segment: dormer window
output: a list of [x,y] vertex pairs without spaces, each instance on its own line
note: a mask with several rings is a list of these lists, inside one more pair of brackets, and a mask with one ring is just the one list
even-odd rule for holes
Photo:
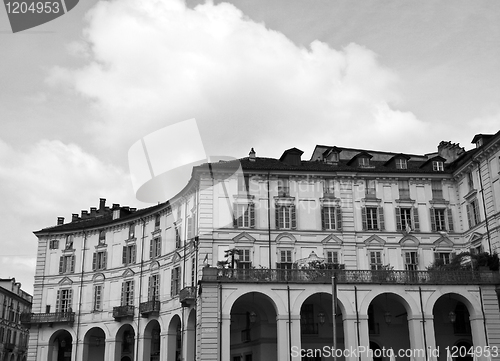
[[403,158],[397,158],[395,161],[396,169],[407,169],[407,160]]
[[338,162],[339,160],[339,154],[336,152],[332,152],[330,156],[330,161],[333,162]]
[[358,163],[359,167],[365,168],[370,167],[370,159],[366,157],[362,157],[358,158]]
[[433,171],[444,171],[444,165],[443,161],[434,161],[432,162],[433,166]]

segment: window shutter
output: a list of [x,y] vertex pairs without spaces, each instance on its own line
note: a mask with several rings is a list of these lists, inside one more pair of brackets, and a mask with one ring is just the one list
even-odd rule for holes
[[238,221],[237,204],[235,203],[233,203],[233,226],[235,229],[238,225]]
[[127,263],[127,246],[123,246],[122,255],[122,263],[125,264]]
[[416,207],[412,209],[413,213],[413,227],[416,232],[419,232],[419,222],[418,207],[417,209]]
[[367,214],[366,207],[364,207],[361,209],[362,215],[362,228],[363,230],[367,230]]
[[250,218],[250,227],[253,228],[255,227],[255,206],[252,202],[249,206]]
[[136,261],[136,245],[133,245],[130,251],[131,253],[131,263],[135,263]]
[[73,291],[74,290],[70,289],[68,291],[68,308],[67,312],[72,312],[72,297]]
[[193,236],[193,217],[190,217],[186,220],[188,220],[188,236],[187,234],[188,239],[191,239]]
[[161,248],[162,245],[161,238],[158,238],[157,243],[158,241],[158,251],[157,256],[161,256],[161,250],[162,246]]
[[96,252],[94,253],[93,254],[92,267],[92,271],[93,270],[95,271],[97,268],[97,253]]
[[130,281],[130,290],[129,305],[133,305],[134,303],[134,281]]
[[451,232],[455,231],[454,230],[453,217],[452,210],[450,209],[446,209],[447,216],[448,220],[448,230]]
[[296,229],[297,227],[296,213],[296,209],[295,205],[292,205],[290,209],[291,215],[291,227],[292,229]]
[[433,208],[430,209],[431,223],[431,229],[432,231],[436,231],[436,224],[435,209]]
[[276,227],[277,229],[281,229],[283,227],[279,226],[283,223],[280,220],[281,211],[281,207],[277,205],[276,204],[275,213],[275,219]]
[[153,298],[153,284],[152,280],[153,276],[149,276],[148,283],[148,300],[152,300]]
[[326,207],[322,207],[321,210],[321,229],[324,230],[326,229],[325,218],[326,220]]
[[62,291],[58,290],[57,292],[56,301],[56,313],[59,313],[61,311],[60,308],[60,292]]
[[107,269],[107,251],[102,252],[104,253],[103,256],[103,269]]
[[337,230],[341,230],[342,228],[342,214],[341,207],[335,207],[336,224],[336,228]]
[[72,255],[71,258],[71,273],[74,273],[75,265],[75,255]]
[[456,252],[451,252],[450,255],[450,263],[456,256]]
[[64,269],[64,256],[62,256],[60,257],[59,268],[59,273],[63,273]]
[[[476,200],[473,202],[473,206],[475,210],[475,214],[477,215],[477,222],[480,222],[481,220],[479,208],[479,202],[480,201]],[[475,222],[476,224],[476,219],[474,220]]]
[[121,306],[126,305],[125,289],[126,282],[122,282],[121,299]]
[[378,216],[379,226],[379,230],[381,230],[381,231],[385,229],[384,218],[384,212],[383,207],[378,207]]
[[440,259],[439,257],[439,253],[438,252],[434,252],[434,261],[436,261]]
[[401,215],[401,211],[400,207],[396,207],[395,209],[396,215],[396,222],[397,230],[400,231],[402,230]]
[[150,244],[150,258],[153,258],[153,251],[154,239],[151,239]]
[[171,290],[170,294],[172,298],[173,297],[175,293],[174,294],[175,273],[175,269],[174,267],[171,271]]

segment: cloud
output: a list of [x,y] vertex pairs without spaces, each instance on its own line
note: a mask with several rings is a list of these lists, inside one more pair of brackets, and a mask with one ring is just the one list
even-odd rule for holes
[[[372,146],[387,149],[397,145],[400,151],[409,151],[408,142],[400,139],[407,134],[426,139],[421,122],[412,113],[396,109],[401,100],[398,93],[399,79],[397,74],[381,64],[374,52],[354,42],[341,49],[334,49],[319,41],[312,42],[308,48],[298,46],[282,34],[248,18],[235,6],[225,3],[215,4],[208,2],[191,9],[179,0],[122,0],[99,2],[87,15],[88,25],[84,32],[84,44],[72,44],[72,49],[83,49],[88,59],[86,65],[75,69],[54,68],[49,78],[50,83],[66,85],[92,101],[102,117],[91,125],[98,145],[105,149],[124,153],[139,138],[167,125],[196,117],[208,153],[244,156],[251,146],[279,153],[259,155],[279,156],[284,148],[294,146],[312,149],[319,142],[349,146],[361,146],[368,140]],[[383,138],[374,138],[372,131]]]
[[98,197],[105,197],[111,202],[133,201],[129,177],[124,171],[114,166],[107,164],[73,144],[65,144],[60,141],[43,140],[26,149],[16,149],[0,139],[0,197],[3,203],[10,206],[0,208],[0,228],[3,232],[1,245],[2,249],[0,260],[2,267],[1,278],[14,277],[23,284],[23,289],[30,290],[33,283],[33,275],[37,246],[37,240],[32,231],[56,225],[57,216],[64,216],[69,223],[72,213],[79,213],[82,208],[87,209],[91,206],[98,206]]

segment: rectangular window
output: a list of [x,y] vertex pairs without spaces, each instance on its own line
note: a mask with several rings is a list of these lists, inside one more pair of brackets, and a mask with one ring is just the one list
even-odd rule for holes
[[180,248],[181,246],[181,230],[180,226],[179,226],[175,228],[175,244],[176,248]]
[[366,207],[362,209],[362,221],[364,230],[384,230],[383,207]]
[[67,237],[66,235],[66,239],[65,248],[66,250],[70,250],[73,249],[73,235],[68,235]]
[[472,172],[468,172],[467,175],[467,181],[470,192],[471,191],[474,189],[474,185]]
[[278,270],[279,269],[292,269],[293,265],[292,260],[292,251],[290,250],[280,250],[280,261],[277,265]]
[[100,285],[94,285],[93,304],[93,311],[102,311],[103,307],[102,306],[102,295],[103,285],[99,284]]
[[239,175],[237,179],[238,179],[238,193],[241,194],[247,194],[247,193],[249,189],[249,177],[246,175]]
[[251,228],[255,227],[255,207],[254,203],[250,203],[246,204],[234,204],[234,221],[233,223],[235,227],[242,228]]
[[419,222],[418,211],[416,208],[408,207],[398,207],[394,210],[396,210],[396,226],[398,231],[404,231],[408,232],[415,231],[419,231]]
[[276,205],[276,229],[296,229],[296,216],[295,205]]
[[332,206],[323,206],[321,212],[322,230],[341,230],[342,226],[342,221],[341,208]]
[[467,207],[467,215],[469,224],[469,228],[471,228],[475,226],[480,223],[480,219],[479,206],[477,199],[473,199],[466,207]]
[[136,244],[133,244],[129,245],[123,246],[122,259],[122,263],[125,265],[132,264],[136,262]]
[[376,198],[376,184],[375,180],[367,180],[366,183],[366,197],[369,198]]
[[172,269],[171,278],[171,295],[172,297],[178,294],[179,294],[181,285],[181,267],[177,267]]
[[410,195],[409,182],[408,180],[400,180],[399,182],[398,180],[399,195],[399,199],[410,199]]
[[49,243],[49,249],[58,249],[59,247],[59,240],[51,240]]
[[366,157],[360,157],[362,158],[358,158],[358,163],[359,167],[364,168],[370,167],[370,159]]
[[156,258],[160,256],[161,254],[161,237],[155,237],[157,238],[153,238],[150,242],[150,258]]
[[251,262],[250,255],[250,249],[240,249],[239,252],[239,260],[237,265],[239,269],[250,269],[252,264]]
[[450,209],[440,208],[431,208],[431,227],[432,231],[453,231],[453,221],[452,214]]
[[135,224],[130,224],[129,227],[129,239],[131,239],[135,238]]
[[59,274],[73,273],[74,271],[75,260],[75,256],[73,255],[64,255],[60,257],[59,270]]
[[382,252],[380,251],[370,251],[370,269],[373,270],[380,270],[383,268],[382,257]]
[[324,183],[324,194],[332,195],[332,197],[335,193],[335,181],[332,179],[326,179]]
[[407,160],[403,158],[397,158],[395,161],[396,169],[407,169]]
[[192,216],[186,218],[187,220],[187,239],[190,240],[194,237],[194,217]]
[[160,215],[156,215],[155,218],[155,224],[154,228],[155,230],[159,230],[160,228]]
[[451,260],[451,253],[449,252],[436,252],[435,255],[435,260],[438,260],[442,261],[443,264],[449,264]]
[[326,261],[327,265],[330,265],[339,264],[338,252],[336,251],[327,251],[326,254]]
[[98,244],[101,245],[105,244],[106,242],[106,234],[105,230],[100,230],[99,233]]
[[278,181],[278,196],[281,197],[287,197],[290,195],[289,190],[289,179],[287,178],[279,178]]
[[57,313],[61,313],[72,312],[72,289],[62,289],[57,291],[56,310]]
[[405,270],[411,271],[415,271],[418,270],[418,263],[417,252],[415,251],[408,251],[410,252],[405,252]]
[[159,298],[159,284],[160,286],[159,280],[159,276],[158,274],[154,274],[149,277],[148,286],[148,300],[158,300]]
[[444,171],[444,163],[441,161],[434,161],[432,162],[433,166],[433,171]]
[[130,281],[126,281],[122,282],[121,304],[123,306],[133,305],[134,303],[134,281],[132,280],[128,280]]
[[194,257],[193,256],[191,263],[191,286],[195,286],[196,282],[196,261]]
[[443,199],[443,189],[441,181],[437,180],[438,181],[433,180],[431,183],[432,191],[432,198],[435,199]]
[[99,270],[105,270],[107,265],[107,252],[105,251],[101,251],[99,252],[95,252],[93,255],[93,268],[92,268],[94,271]]

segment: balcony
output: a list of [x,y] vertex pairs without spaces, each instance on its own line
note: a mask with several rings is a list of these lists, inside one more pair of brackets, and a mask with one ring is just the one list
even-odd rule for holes
[[377,270],[341,270],[311,269],[305,270],[293,269],[289,270],[275,269],[220,269],[208,267],[203,270],[203,281],[245,283],[258,283],[263,282],[284,283],[288,282],[295,283],[331,283],[334,274],[338,284],[397,284],[420,285],[439,285],[500,284],[500,273],[491,271],[426,271]]
[[113,307],[113,316],[117,322],[124,318],[128,318],[133,319],[134,315],[134,306],[132,305],[125,305],[121,306]]
[[21,313],[21,323],[28,326],[34,324],[49,324],[50,327],[55,323],[64,323],[73,324],[75,317],[75,312],[58,312],[54,313]]
[[14,343],[6,342],[4,344],[3,342],[4,350],[13,351],[15,347],[15,344]]
[[196,287],[193,286],[189,286],[182,289],[179,294],[179,300],[181,303],[182,307],[188,307],[191,305],[195,303],[196,297]]
[[158,315],[160,310],[160,302],[157,300],[152,300],[140,303],[139,307],[139,311],[142,317],[146,317],[146,318],[150,316]]

